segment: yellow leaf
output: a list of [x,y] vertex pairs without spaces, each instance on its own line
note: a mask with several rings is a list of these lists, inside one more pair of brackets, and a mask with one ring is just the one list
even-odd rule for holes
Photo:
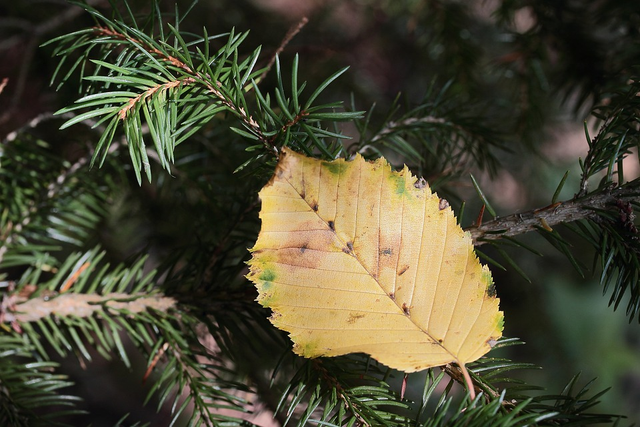
[[461,366],[484,355],[501,335],[503,318],[499,309],[490,271],[478,262],[470,236],[459,227],[450,208],[433,193],[424,180],[415,178],[406,167],[396,173],[383,158],[371,163],[358,156],[352,161],[339,160],[328,162],[306,157],[284,148],[272,179],[260,192],[262,228],[252,253],[248,278],[255,283],[259,292],[258,301],[273,312],[270,322],[289,333],[296,353],[306,357],[335,356],[357,352],[365,352],[385,365],[407,372],[411,372],[455,362]]

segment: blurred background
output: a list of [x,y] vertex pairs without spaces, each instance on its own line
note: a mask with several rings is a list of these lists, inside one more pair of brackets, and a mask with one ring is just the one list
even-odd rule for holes
[[[500,164],[497,168],[471,169],[499,216],[546,206],[566,171],[569,175],[559,200],[569,199],[577,192],[580,173],[578,159],[588,152],[583,123],[596,124],[589,112],[592,106],[606,102],[608,93],[624,82],[627,74],[640,65],[640,1],[541,0],[432,1],[428,0],[199,0],[181,24],[181,30],[201,35],[204,26],[210,34],[251,30],[245,44],[247,54],[260,44],[263,50],[263,67],[280,46],[290,30],[306,23],[279,53],[286,70],[297,52],[300,56],[300,77],[314,87],[341,67],[351,67],[323,96],[329,101],[341,100],[359,110],[372,111],[372,123],[383,121],[395,101],[405,111],[422,102],[430,88],[450,85],[447,94],[471,117],[482,117],[482,125],[500,133],[503,145],[492,148]],[[623,309],[614,313],[598,281],[598,270],[581,278],[569,261],[538,236],[525,236],[523,240],[545,255],[540,258],[517,248],[510,254],[531,281],[512,270],[492,269],[506,319],[505,336],[521,338],[527,345],[508,349],[507,357],[543,367],[523,374],[532,383],[544,385],[549,393],[558,392],[577,373],[581,373],[581,385],[596,377],[592,391],[611,387],[598,410],[629,416],[621,425],[640,423],[640,325],[629,324]],[[58,0],[0,0],[0,80],[5,87],[0,95],[0,135],[3,140],[13,132],[76,100],[79,86],[72,80],[58,91],[49,84],[57,63],[51,56],[52,47],[39,48],[48,39],[93,25],[91,18],[78,7]],[[156,197],[150,184],[137,189],[133,182],[115,203],[98,239],[114,260],[122,260],[146,246],[150,252],[171,249],[192,233],[195,224],[187,224],[172,200]],[[80,366],[73,360],[63,364],[77,384],[74,392],[86,398],[86,405],[102,417],[92,425],[113,425],[119,414],[138,408],[145,393],[140,374],[134,377],[117,361],[108,362],[98,357],[90,366]],[[93,142],[81,129],[56,130],[61,122],[44,120],[34,128],[70,161]],[[481,206],[467,173],[441,187],[456,212],[465,200],[464,227],[475,221]],[[142,17],[149,13],[149,1],[129,0],[131,9]],[[626,166],[627,179],[638,177],[638,159],[634,152]],[[594,254],[575,247],[576,257],[590,267]],[[144,418],[160,424],[163,417],[150,406]],[[414,170],[435,183],[441,170]],[[159,8],[173,14],[174,1],[160,0]],[[91,0],[92,5],[106,12],[110,8],[108,1]],[[269,416],[252,421],[266,426],[272,423]],[[192,2],[179,1],[179,10],[187,11]],[[133,240],[125,230],[137,230]],[[220,165],[232,171],[236,165]],[[344,133],[357,135],[347,127]]]

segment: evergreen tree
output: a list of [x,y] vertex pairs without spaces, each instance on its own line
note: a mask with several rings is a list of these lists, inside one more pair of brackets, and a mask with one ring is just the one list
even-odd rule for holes
[[[628,158],[637,158],[639,129],[640,3],[620,1],[499,1],[490,15],[478,4],[441,0],[398,2],[377,1],[319,5],[308,25],[358,26],[363,38],[334,35],[320,44],[304,34],[307,18],[294,22],[287,34],[258,27],[269,14],[249,4],[226,8],[214,26],[201,26],[207,7],[194,3],[172,9],[162,2],[76,2],[54,18],[10,4],[2,7],[15,14],[39,14],[33,41],[60,25],[65,32],[43,44],[41,51],[52,55],[57,64],[48,76],[66,106],[22,124],[17,118],[18,103],[8,102],[1,125],[10,127],[0,147],[0,279],[2,290],[0,349],[0,425],[77,425],[88,421],[81,398],[70,394],[69,365],[86,366],[111,358],[125,365],[146,390],[138,405],[151,402],[161,413],[158,418],[122,411],[118,425],[192,425],[252,425],[260,411],[270,415],[261,425],[360,425],[491,426],[625,424],[618,415],[602,414],[597,405],[604,392],[575,374],[563,390],[541,391],[535,376],[523,377],[521,371],[536,368],[518,338],[503,338],[491,353],[468,366],[477,396],[464,393],[464,376],[454,364],[406,376],[360,354],[308,360],[293,355],[288,337],[268,323],[269,312],[257,304],[255,287],[246,279],[248,254],[260,230],[258,190],[269,180],[283,146],[327,161],[359,154],[370,160],[383,155],[397,168],[405,164],[451,203],[461,225],[471,234],[479,256],[495,270],[497,293],[502,296],[508,335],[510,318],[533,329],[544,319],[518,318],[508,271],[534,283],[544,277],[526,266],[536,262],[569,266],[586,279],[595,276],[614,311],[620,307],[636,329],[640,316],[640,245],[634,212],[640,201],[640,180],[625,173]],[[574,163],[580,170],[559,175],[551,189],[544,185],[545,162],[553,160],[540,142],[563,116],[583,121],[588,152]],[[530,210],[504,211],[490,186],[525,172],[535,176],[521,186]],[[372,46],[388,46],[386,62],[373,55],[366,67],[344,68],[346,54],[364,57]],[[29,99],[13,78],[2,81],[1,90]],[[71,88],[81,94],[68,102]],[[320,48],[337,53],[327,59]]]

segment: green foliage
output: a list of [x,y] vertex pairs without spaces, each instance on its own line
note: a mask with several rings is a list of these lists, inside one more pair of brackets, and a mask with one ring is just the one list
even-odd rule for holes
[[80,400],[78,397],[60,394],[59,390],[70,384],[66,376],[51,372],[58,368],[58,363],[34,360],[32,353],[34,349],[18,337],[4,335],[0,337],[0,343],[2,350],[0,354],[0,382],[2,383],[0,403],[0,424],[15,426],[34,426],[67,425],[59,422],[58,418],[81,413],[73,407]]
[[0,189],[0,196],[3,201],[0,222],[3,232],[4,242],[0,250],[0,258],[5,268],[34,263],[35,252],[41,255],[39,262],[46,264],[46,251],[57,249],[57,244],[63,243],[77,245],[87,240],[104,213],[104,192],[94,180],[84,180],[88,172],[81,167],[86,163],[81,160],[75,164],[66,163],[52,151],[49,143],[29,133],[24,133],[17,139],[2,147],[0,176],[4,185]]
[[[335,157],[342,147],[326,140],[341,140],[343,136],[322,128],[322,120],[341,121],[359,117],[360,113],[336,112],[337,104],[310,106],[320,93],[345,70],[335,73],[317,88],[303,104],[300,98],[306,83],[298,84],[297,58],[293,65],[290,96],[284,89],[279,61],[276,68],[279,84],[274,93],[275,105],[269,95],[261,94],[256,81],[265,70],[254,70],[260,54],[260,47],[240,61],[238,49],[248,34],[231,32],[223,46],[215,50],[210,46],[211,41],[226,35],[206,36],[187,40],[179,33],[179,14],[174,25],[164,23],[161,13],[154,14],[147,26],[157,25],[160,37],[154,38],[136,25],[128,26],[121,16],[110,20],[95,9],[85,5],[86,10],[96,18],[96,27],[53,39],[48,43],[58,43],[53,54],[62,57],[61,66],[69,55],[80,51],[84,61],[76,61],[63,78],[63,83],[82,64],[80,78],[88,84],[84,96],[76,101],[75,105],[61,109],[58,113],[85,111],[66,121],[61,129],[89,119],[97,119],[96,125],[106,123],[92,160],[103,162],[121,121],[137,179],[141,183],[141,170],[151,182],[151,170],[144,137],[143,126],[147,128],[160,164],[166,171],[174,161],[174,148],[221,113],[229,113],[239,120],[242,128],[230,127],[238,134],[274,150],[295,140],[300,148],[315,147],[326,155]],[[257,117],[253,117],[246,95],[253,90],[257,99]],[[276,105],[280,113],[273,112]]]
[[[640,102],[637,95],[640,89],[638,77],[632,76],[627,84],[608,94],[607,102],[594,108],[593,114],[599,121],[600,126],[597,135],[591,139],[585,125],[589,150],[584,160],[580,162],[582,175],[578,197],[586,197],[591,177],[600,177],[596,192],[606,192],[617,187],[617,196],[604,207],[593,208],[594,215],[586,220],[566,225],[596,249],[596,258],[593,263],[598,263],[601,272],[600,280],[605,292],[612,292],[609,302],[616,310],[623,300],[628,299],[626,313],[630,320],[637,319],[640,323],[640,284],[637,272],[640,268],[640,244],[633,211],[638,206],[637,199],[639,194],[637,179],[626,183],[623,162],[640,143],[639,133],[637,127],[638,118],[637,113]],[[562,240],[558,238],[558,244],[562,245]],[[571,257],[570,252],[565,250],[566,254]],[[573,265],[580,269],[574,260]]]
[[443,187],[449,182],[458,180],[467,173],[472,166],[495,172],[497,165],[496,150],[503,148],[504,142],[498,129],[492,129],[482,123],[490,122],[488,117],[478,120],[482,116],[481,107],[472,105],[470,101],[448,94],[452,81],[438,89],[434,81],[427,91],[421,104],[403,113],[397,97],[379,127],[372,129],[371,120],[374,110],[373,106],[365,119],[356,121],[360,137],[358,143],[351,146],[349,150],[366,156],[372,154],[380,157],[384,148],[396,152],[405,163],[423,175],[434,189],[452,194]]
[[[133,2],[113,3],[106,13],[79,1],[94,25],[53,38],[43,45],[59,62],[50,75],[58,90],[79,89],[78,100],[9,135],[0,146],[0,285],[3,291],[0,340],[0,425],[53,425],[79,419],[83,403],[63,393],[70,383],[54,360],[71,359],[84,365],[103,358],[118,360],[149,384],[146,402],[170,413],[170,425],[252,425],[249,416],[261,402],[281,425],[350,425],[500,426],[616,424],[619,416],[600,414],[596,405],[604,392],[594,393],[575,376],[559,394],[544,394],[539,384],[523,380],[523,372],[537,368],[510,347],[520,341],[506,338],[497,344],[507,356],[489,355],[468,366],[478,395],[473,401],[458,391],[464,379],[455,365],[405,376],[359,355],[305,361],[291,354],[289,340],[269,324],[266,312],[255,303],[255,291],[245,278],[247,255],[259,231],[257,192],[271,175],[280,149],[285,146],[327,160],[359,153],[371,159],[384,154],[395,165],[407,164],[454,204],[483,206],[470,232],[480,233],[476,244],[490,247],[478,254],[498,269],[516,272],[534,282],[515,254],[519,248],[537,256],[543,251],[518,235],[534,230],[584,276],[596,273],[615,310],[625,304],[629,320],[640,319],[640,248],[635,219],[640,181],[624,177],[623,163],[638,148],[638,80],[637,5],[632,2],[525,2],[504,0],[496,7],[494,22],[476,19],[463,3],[450,1],[365,3],[363,14],[385,13],[384,35],[396,29],[414,40],[412,58],[442,71],[426,83],[421,70],[407,71],[406,95],[379,101],[365,113],[358,111],[372,102],[363,83],[341,64],[328,72],[311,72],[308,56],[256,47],[250,33],[233,29],[221,34],[191,33],[186,14],[177,9],[170,19],[158,2],[138,16]],[[571,186],[566,173],[556,191],[542,196],[551,205],[505,217],[478,176],[497,176],[512,161],[517,169],[541,152],[535,143],[544,124],[563,107],[578,115],[588,110],[597,121],[585,125],[588,153],[579,162],[581,177],[572,200],[561,200],[561,188]],[[513,22],[524,11],[532,17],[532,27],[519,30]],[[354,91],[348,108],[338,101],[344,84]],[[85,141],[73,155],[59,138]],[[593,268],[584,267],[582,246],[592,249]],[[117,425],[138,425],[136,416],[124,417]],[[136,358],[143,357],[147,372],[136,372]],[[53,123],[62,133],[39,131]],[[482,224],[485,208],[493,219]]]

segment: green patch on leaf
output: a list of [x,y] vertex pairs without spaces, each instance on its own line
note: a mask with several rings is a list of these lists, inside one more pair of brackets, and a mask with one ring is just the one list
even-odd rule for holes
[[504,327],[504,317],[502,313],[498,313],[496,317],[496,327],[499,331],[503,331]]
[[396,194],[400,195],[407,194],[405,190],[406,190],[406,181],[404,176],[396,176],[392,175],[392,178],[395,182],[395,187]]
[[275,272],[271,269],[265,269],[259,277],[260,280],[267,282],[272,282],[276,277],[276,276]]
[[336,175],[340,175],[341,174],[346,170],[348,166],[344,161],[332,162],[323,161],[322,166],[332,174]]
[[482,274],[481,281],[486,284],[486,288],[489,289],[494,284],[493,279],[491,273],[488,269],[483,269]]

